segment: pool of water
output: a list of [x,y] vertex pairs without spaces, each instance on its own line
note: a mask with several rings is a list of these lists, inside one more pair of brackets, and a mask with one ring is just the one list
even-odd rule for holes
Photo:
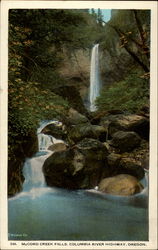
[[118,199],[108,200],[103,196],[99,196],[98,194],[81,190],[76,191],[72,191],[56,188],[40,187],[42,188],[35,188],[28,192],[23,192],[13,198],[9,199],[8,206],[8,222],[9,240],[99,240],[108,241],[112,240],[121,241],[133,241],[131,240],[140,241],[148,240],[148,211],[147,207],[139,206],[139,202],[136,206],[128,202],[123,203]]

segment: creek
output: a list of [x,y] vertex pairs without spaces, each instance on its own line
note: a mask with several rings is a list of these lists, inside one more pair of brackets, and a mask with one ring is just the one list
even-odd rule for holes
[[9,199],[8,204],[8,236],[9,240],[92,240],[113,241],[118,240],[125,241],[143,241],[148,240],[148,211],[147,204],[143,201],[147,199],[145,192],[129,197],[108,196],[95,191],[95,189],[89,190],[67,190],[55,187],[51,188],[46,185],[42,169],[43,163],[53,152],[48,150],[49,146],[55,143],[61,142],[61,140],[56,140],[54,137],[42,134],[41,132],[44,126],[52,122],[46,122],[41,124],[41,125],[37,132],[39,143],[39,151],[32,158],[26,159],[23,169],[23,172],[25,179],[22,192]]

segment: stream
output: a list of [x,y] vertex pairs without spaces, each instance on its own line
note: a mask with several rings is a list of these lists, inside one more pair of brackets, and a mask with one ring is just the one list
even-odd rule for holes
[[[90,190],[78,190],[72,191],[60,188],[51,188],[46,185],[42,169],[43,164],[46,158],[54,152],[48,150],[48,146],[62,141],[41,133],[43,127],[48,124],[48,122],[42,124],[40,128],[38,129],[39,151],[31,158],[26,159],[23,169],[23,172],[25,179],[22,192],[9,199],[8,204],[8,240],[77,240],[124,241],[143,241],[148,240],[148,211],[147,202],[148,198],[145,189],[139,194],[134,195],[131,197],[122,197],[102,194],[94,189]],[[142,181],[144,185],[147,185],[145,177]]]

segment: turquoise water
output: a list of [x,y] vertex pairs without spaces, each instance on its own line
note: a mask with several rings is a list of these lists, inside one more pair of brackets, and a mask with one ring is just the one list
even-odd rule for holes
[[9,232],[9,240],[99,240],[108,241],[113,240],[129,241],[134,240],[143,241],[148,240],[148,209],[138,204],[136,205],[128,205],[128,202],[124,204],[119,201],[119,199],[109,200],[96,194],[80,190],[78,191],[70,191],[62,189],[42,187],[44,188],[31,189],[31,192],[22,192],[19,196],[9,199],[8,208],[8,216],[9,222],[8,226]]

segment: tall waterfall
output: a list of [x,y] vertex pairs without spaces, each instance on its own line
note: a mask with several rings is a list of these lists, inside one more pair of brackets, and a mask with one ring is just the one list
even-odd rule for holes
[[91,61],[90,78],[90,109],[91,111],[95,111],[96,110],[95,101],[98,96],[99,96],[100,88],[99,70],[99,44],[95,44],[92,50]]

